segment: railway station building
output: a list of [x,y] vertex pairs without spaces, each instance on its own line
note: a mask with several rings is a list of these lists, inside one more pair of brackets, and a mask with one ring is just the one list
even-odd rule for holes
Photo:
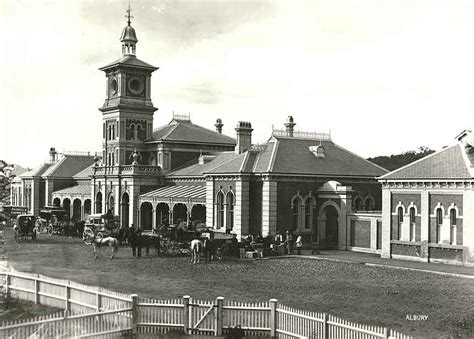
[[297,121],[290,115],[280,129],[273,129],[266,142],[259,144],[253,143],[251,122],[233,122],[235,134],[231,136],[223,134],[223,120],[217,119],[215,125],[209,128],[194,124],[189,115],[173,115],[167,125],[156,128],[152,125],[156,110],[151,97],[152,75],[158,68],[137,58],[137,35],[129,20],[121,35],[122,54],[120,58],[101,68],[105,76],[107,92],[103,105],[99,109],[103,115],[102,154],[65,154],[60,158],[54,157],[54,149],[48,163],[18,178],[12,189],[12,203],[29,207],[30,211],[36,214],[42,206],[51,205],[63,206],[72,218],[83,219],[88,213],[105,213],[109,211],[120,217],[123,226],[140,225],[145,231],[164,224],[206,225],[216,231],[236,233],[239,237],[260,232],[263,236],[289,230],[303,234],[306,242],[318,240],[322,247],[381,253],[383,245],[382,216],[382,190],[377,178],[386,174],[386,170],[337,145],[329,134],[300,132],[295,128]]

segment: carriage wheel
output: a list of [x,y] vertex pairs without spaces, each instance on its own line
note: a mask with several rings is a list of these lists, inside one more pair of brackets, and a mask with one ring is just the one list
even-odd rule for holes
[[47,228],[47,234],[49,234],[49,236],[52,236],[54,232],[53,233],[53,229],[52,225],[49,225]]

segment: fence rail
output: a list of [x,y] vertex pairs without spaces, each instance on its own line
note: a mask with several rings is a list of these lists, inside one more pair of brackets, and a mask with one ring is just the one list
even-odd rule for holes
[[72,281],[16,272],[3,273],[4,293],[8,296],[50,306],[62,308],[61,312],[29,319],[2,323],[0,329],[0,337],[21,338],[30,336],[43,337],[88,337],[113,338],[120,334],[146,333],[163,334],[171,330],[180,329],[189,334],[221,336],[229,331],[240,330],[245,335],[260,335],[264,334],[279,338],[322,338],[352,338],[369,339],[386,338],[407,339],[411,337],[385,327],[358,324],[328,314],[295,309],[280,303],[275,298],[265,302],[245,302],[229,300],[219,297],[213,301],[194,299],[189,296],[170,300],[159,300],[147,298],[139,298],[136,294],[129,295],[97,287],[80,284]]

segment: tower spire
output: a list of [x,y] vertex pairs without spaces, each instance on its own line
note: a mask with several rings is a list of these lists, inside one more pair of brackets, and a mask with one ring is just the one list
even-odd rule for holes
[[131,14],[132,9],[131,9],[130,2],[127,10],[126,10],[127,26],[123,29],[121,37],[122,47],[122,54],[125,56],[135,56],[137,39],[136,34],[134,29],[131,25],[131,20],[133,17]]
[[133,18],[133,16],[131,16],[131,12],[132,10],[130,4],[130,3],[129,1],[128,8],[126,11],[127,13],[125,17],[127,18],[127,23],[129,27],[131,24],[131,18]]

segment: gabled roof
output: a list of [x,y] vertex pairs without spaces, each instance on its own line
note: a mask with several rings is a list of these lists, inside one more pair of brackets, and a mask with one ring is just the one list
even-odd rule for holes
[[94,156],[72,155],[63,155],[65,156],[53,164],[41,175],[43,178],[50,177],[71,178],[86,168],[94,163]]
[[216,144],[222,144],[231,146],[236,144],[236,140],[230,137],[194,124],[189,121],[172,120],[169,124],[155,129],[150,140],[146,142],[161,141],[172,141],[193,143]]
[[405,166],[391,172],[379,178],[385,180],[402,180],[425,179],[472,179],[473,177],[470,172],[470,169],[473,165],[474,156],[471,154],[466,154],[464,149],[461,144],[457,144],[436,152]]
[[[381,167],[337,145],[330,140],[320,140],[274,136],[264,145],[264,148],[255,159],[254,172],[268,172],[285,174],[304,175],[324,175],[376,177],[388,172]],[[321,145],[324,149],[324,157],[318,157],[311,151],[310,147],[317,147]]]
[[93,170],[94,164],[91,164],[91,165],[87,167],[83,170],[73,176],[74,179],[89,179],[93,174]]
[[[298,175],[312,175],[358,177],[378,177],[388,171],[348,151],[329,140],[321,141],[317,140],[282,137],[272,137],[266,144],[253,146],[250,150],[239,155],[233,152],[226,152],[206,164],[200,165],[196,163],[171,173],[171,176],[201,175],[208,174],[255,173],[272,173]],[[324,157],[316,157],[311,147],[324,146]]]
[[19,176],[19,177],[24,178],[32,177],[36,176],[40,176],[52,166],[54,164],[47,163],[45,163],[35,168],[30,171],[24,173]]
[[190,163],[188,163],[188,166],[178,169],[168,174],[168,178],[179,177],[203,176],[206,173],[212,171],[213,169],[233,160],[240,156],[234,152],[230,151],[228,152],[222,152],[217,155],[212,161],[207,162],[203,164],[199,164],[199,160],[197,159]]
[[121,65],[125,66],[129,66],[138,67],[150,70],[154,70],[158,69],[158,68],[147,63],[142,61],[134,56],[130,55],[127,55],[107,65],[100,68],[98,69],[101,70],[106,70],[113,67],[121,66]]

